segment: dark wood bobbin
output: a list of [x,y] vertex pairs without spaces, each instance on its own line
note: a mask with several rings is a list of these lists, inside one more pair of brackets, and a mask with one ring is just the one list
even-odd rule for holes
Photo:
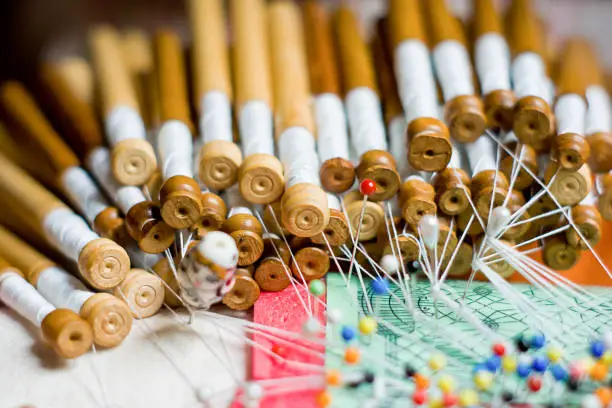
[[327,226],[321,234],[311,237],[312,242],[318,245],[327,246],[326,241],[331,246],[339,246],[345,244],[348,240],[350,236],[350,232],[346,218],[341,210],[334,209],[330,209],[330,219]]
[[[534,175],[537,175],[539,170],[537,160],[537,156],[536,152],[532,146],[524,144],[520,145],[520,147],[517,151],[517,142],[511,142],[505,145],[516,158],[521,160],[521,164],[528,168]],[[506,176],[508,180],[511,180],[513,168],[518,165],[514,157],[510,156],[502,148],[502,157],[500,161],[500,169]],[[514,184],[515,189],[523,190],[530,186],[534,180],[532,176],[522,167],[519,168]]]
[[[497,251],[490,247],[487,247],[483,252],[482,257],[491,256],[487,261],[487,265],[502,277],[507,278],[511,276],[516,271],[514,267],[503,258]],[[514,245],[513,241],[506,240],[501,238],[498,242],[506,246],[510,247]],[[474,241],[476,242],[475,246],[479,251],[483,242],[483,236],[481,236]]]
[[426,215],[435,215],[437,211],[437,207],[435,201],[435,191],[432,185],[420,179],[414,178],[405,181],[402,185],[400,191],[399,200],[402,216],[409,225],[418,225],[422,217]]
[[[379,229],[384,223],[384,209],[379,203],[371,201],[365,202],[365,209],[363,197],[359,192],[354,190],[346,194],[344,198],[344,203],[349,222],[351,226],[351,232],[356,235],[359,228],[359,236],[357,237],[359,241],[367,241],[375,238]],[[358,225],[361,218],[361,226]],[[363,210],[363,217],[360,217]]]
[[264,223],[270,232],[279,235],[291,235],[287,229],[283,226],[282,221],[282,210],[280,201],[276,201],[268,205],[264,208],[263,217]]
[[161,216],[166,223],[173,228],[178,229],[187,228],[198,222],[204,209],[202,201],[202,196],[200,188],[197,182],[192,178],[184,176],[173,176],[164,182],[159,193],[161,208]]
[[123,245],[129,238],[127,233],[125,221],[117,208],[113,207],[108,207],[98,214],[94,220],[93,225],[93,230],[100,236],[111,240]]
[[129,235],[137,242],[140,249],[145,252],[150,253],[160,253],[164,251],[172,245],[175,239],[175,230],[162,220],[159,202],[155,201],[143,201],[133,206],[128,212],[126,216],[126,224]]
[[484,110],[487,122],[487,128],[500,129],[507,132],[512,129],[514,118],[514,107],[516,103],[516,98],[514,92],[507,90],[496,90],[484,96]]
[[[375,262],[380,262],[382,255],[383,248],[377,240],[373,240],[369,241],[360,243],[363,247],[364,252]],[[373,267],[368,258],[360,251],[356,251],[355,262],[365,269],[371,273],[375,272]],[[344,270],[347,271],[350,264],[348,261]]]
[[394,254],[400,263],[404,263],[417,260],[419,259],[420,249],[418,241],[414,235],[406,234],[402,234],[400,229],[396,229],[398,234],[397,237],[393,234],[393,230],[390,231],[393,239],[390,243],[387,233],[384,230],[384,235],[379,233],[378,245],[383,248],[381,256]]
[[[455,230],[451,226],[450,222],[446,218],[438,216],[440,228],[437,249],[438,256],[445,260],[449,259],[458,244],[458,239]],[[442,255],[444,251],[444,257]]]
[[555,137],[552,147],[552,159],[556,161],[560,167],[567,170],[576,171],[586,163],[588,162],[590,155],[590,146],[586,138],[580,134],[570,133],[565,133]]
[[295,260],[291,265],[291,269],[294,277],[300,281],[302,280],[302,276],[308,282],[314,279],[320,279],[328,272],[330,265],[330,260],[327,252],[317,247],[310,246],[301,249],[296,252],[294,256]]
[[264,243],[262,237],[263,230],[261,225],[257,218],[249,214],[235,214],[226,220],[222,228],[223,231],[231,235],[235,241],[238,249],[238,265],[243,266],[250,265],[256,262],[260,258],[263,253],[264,247]]
[[63,358],[76,358],[86,353],[91,347],[93,340],[93,333],[91,327],[73,311],[66,309],[55,309],[44,318],[41,325],[42,333],[44,338],[59,356]]
[[450,142],[450,138],[449,131],[445,124],[438,119],[426,117],[421,117],[411,121],[407,128],[407,138],[408,160],[410,164],[414,169],[433,172],[443,170],[448,164],[452,155],[452,146]]
[[325,190],[331,193],[340,194],[345,192],[353,186],[356,174],[353,164],[347,159],[337,157],[325,161],[321,166],[319,174],[321,183]]
[[[532,203],[528,211],[532,218],[552,211],[558,208],[552,199],[549,194],[545,193]],[[555,225],[559,223],[561,215],[557,213],[547,216],[540,218],[535,219],[531,222],[541,227],[547,227]]]
[[543,247],[542,251],[544,263],[549,267],[555,270],[561,271],[570,269],[579,261],[582,252],[568,244],[565,235],[559,234],[545,239],[543,243]]
[[165,292],[164,293],[164,303],[171,307],[175,308],[183,306],[183,304],[177,295],[179,295],[180,290],[179,285],[175,277],[167,257],[164,257],[153,266],[153,270],[157,276],[159,276],[166,285],[164,285]]
[[[463,212],[458,215],[456,219],[457,223],[457,228],[462,231],[466,230],[469,222],[474,213],[470,205],[464,212]],[[483,227],[477,218],[475,216],[472,222],[467,233],[472,237],[476,237],[484,233]]]
[[486,126],[486,118],[484,114],[484,108],[481,99],[474,95],[462,95],[456,97],[445,104],[444,111],[445,120],[449,125],[450,134],[458,141],[463,143],[472,142],[482,135]]
[[587,140],[590,146],[590,152],[589,163],[593,172],[598,173],[606,172],[612,170],[612,134],[609,132],[598,132],[588,136]]
[[[583,236],[591,247],[592,248],[600,242],[602,235],[602,216],[596,207],[589,205],[578,205],[572,208],[571,213],[572,220]],[[580,250],[587,250],[588,246],[573,227],[570,227],[570,229],[566,230],[566,239],[568,244],[573,247]]]
[[507,178],[502,172],[493,170],[486,170],[478,173],[473,177],[471,185],[471,192],[475,206],[479,214],[484,221],[488,220],[489,213],[491,209],[503,204],[505,198],[509,193],[509,183]]
[[[530,219],[529,211],[525,211],[515,222],[523,222],[523,223],[512,227],[506,230],[503,235],[503,238],[514,241],[518,241],[527,234],[530,228],[530,222],[527,221]],[[513,215],[523,207],[526,202],[524,196],[521,191],[514,189],[511,190],[509,199],[507,205],[507,207]]]
[[256,281],[250,276],[249,272],[243,269],[236,270],[235,284],[232,288],[223,298],[222,302],[232,310],[249,310],[255,303],[260,295],[260,288]]
[[544,181],[549,187],[550,191],[561,206],[572,206],[581,202],[588,194],[592,187],[592,181],[590,169],[586,163],[576,171],[559,168],[556,162],[550,161],[544,175]]
[[220,229],[225,221],[227,214],[227,207],[223,199],[216,194],[208,192],[201,193],[202,210],[199,221],[192,226],[191,229],[195,234],[196,238],[200,239],[209,231],[215,231]]
[[435,191],[435,201],[439,209],[445,214],[449,216],[459,215],[467,210],[470,206],[469,201],[471,198],[471,190],[470,192],[471,181],[468,175],[463,169],[457,168],[446,168],[436,174],[432,182],[433,187]]
[[444,272],[448,266],[450,261],[450,267],[448,271],[448,276],[452,277],[456,277],[465,276],[472,270],[473,248],[470,244],[466,242],[462,242],[460,245],[454,258],[451,263],[451,258],[449,257],[444,260],[441,270]]
[[518,100],[514,108],[514,120],[513,129],[518,139],[524,144],[539,145],[545,140],[549,138],[554,131],[554,120],[552,112],[548,103],[542,98],[535,96],[527,96]]
[[275,292],[280,291],[286,288],[290,283],[292,273],[289,266],[291,258],[291,251],[283,239],[276,235],[272,234],[264,234],[264,245],[263,258],[259,263],[254,273],[254,278],[262,291]]
[[606,174],[601,177],[600,182],[600,186],[601,190],[598,199],[598,208],[603,218],[607,221],[612,221],[612,174]]
[[389,152],[381,150],[371,150],[362,155],[357,170],[357,176],[360,182],[366,179],[373,180],[376,184],[376,192],[368,198],[374,201],[381,201],[388,200],[396,194],[400,186],[400,178],[396,168],[396,163],[393,157]]

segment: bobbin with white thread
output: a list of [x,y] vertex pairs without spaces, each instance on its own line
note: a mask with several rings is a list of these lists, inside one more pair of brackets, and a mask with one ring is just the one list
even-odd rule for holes
[[296,250],[291,263],[291,271],[295,279],[299,282],[310,282],[311,280],[323,278],[328,271],[330,266],[330,257],[326,250],[315,246],[305,246]]
[[232,94],[229,65],[229,57],[226,37],[224,8],[221,0],[204,1],[190,0],[187,5],[192,37],[192,70],[194,77],[194,97],[199,119],[199,128],[203,143],[199,154],[198,173],[200,180],[210,188],[220,190],[226,189],[238,181],[238,170],[242,163],[242,153],[233,141],[232,118],[231,108]]
[[387,200],[398,192],[400,182],[394,158],[387,152],[388,148],[385,131],[385,125],[382,113],[372,58],[365,42],[361,36],[356,15],[348,7],[341,7],[336,11],[335,20],[335,30],[338,47],[339,65],[344,87],[344,99],[350,133],[351,146],[359,158],[360,162],[357,168],[357,178],[361,181],[368,179],[373,180],[376,184],[376,191],[369,198],[375,201]]
[[[373,239],[384,224],[384,209],[379,203],[368,200],[364,203],[364,196],[358,191],[354,190],[349,192],[343,197],[344,205],[352,231],[355,235],[359,229],[359,236],[355,238],[361,241],[367,241]],[[361,217],[361,225],[358,224]],[[363,211],[363,217],[360,216]]]
[[596,198],[593,190],[577,205],[572,207],[570,216],[574,224],[578,229],[589,245],[585,242],[573,227],[565,231],[566,239],[568,244],[573,247],[580,250],[587,250],[594,247],[598,244],[602,237],[603,219],[596,205]]
[[281,238],[277,235],[269,233],[263,233],[264,249],[262,259],[255,270],[253,277],[263,291],[277,292],[282,290],[289,286],[291,278],[291,271],[288,266],[291,260],[291,253],[289,248]]
[[436,194],[435,201],[439,209],[445,214],[451,216],[457,215],[466,211],[469,207],[469,201],[471,198],[471,193],[470,189],[471,183],[471,178],[463,168],[461,154],[453,142],[452,149],[452,155],[448,167],[437,173],[433,177],[431,181]]
[[51,346],[57,354],[63,358],[75,358],[84,354],[90,349],[93,342],[93,336],[91,327],[75,313],[66,309],[56,309],[37,292],[23,277],[20,271],[9,264],[4,259],[0,259],[0,301],[36,326],[42,329],[42,334],[44,338]]
[[409,161],[413,168],[426,171],[439,171],[445,168],[451,157],[451,147],[448,128],[439,118],[437,90],[428,50],[425,33],[421,19],[420,2],[415,0],[391,0],[389,6],[389,29],[392,46],[394,50],[394,68],[398,86],[398,90],[408,125],[407,129]]
[[177,34],[170,31],[162,31],[155,36],[155,49],[160,106],[160,116],[162,124],[157,136],[157,148],[161,164],[163,183],[159,195],[162,219],[170,226],[177,229],[190,227],[199,220],[202,208],[199,184],[194,180],[193,165],[193,150],[192,127],[188,102],[186,76],[183,60],[183,50]]
[[544,172],[544,182],[549,188],[550,192],[556,199],[561,206],[574,206],[587,197],[592,188],[592,178],[591,171],[587,163],[583,164],[578,170],[569,170],[560,168],[556,162],[550,161]]
[[233,186],[228,189],[225,194],[226,198],[226,203],[230,207],[227,219],[222,226],[222,230],[230,235],[235,241],[238,248],[238,266],[244,266],[251,265],[257,261],[262,255],[264,249],[264,245],[262,237],[263,231],[263,227],[253,213],[246,202],[241,195],[237,186]]
[[252,277],[250,272],[245,269],[237,269],[235,273],[235,281],[230,291],[224,295],[222,302],[231,309],[236,310],[248,310],[253,306],[259,297],[260,293],[260,288],[256,281]]
[[274,155],[272,96],[272,86],[269,62],[269,51],[267,35],[265,1],[260,0],[230,1],[230,13],[233,35],[233,62],[235,86],[235,103],[238,119],[238,124],[244,159],[238,173],[238,180],[241,193],[247,201],[256,204],[266,204],[278,200],[283,193],[284,185],[283,167],[281,163]]
[[132,268],[128,273],[125,279],[120,285],[113,289],[113,293],[115,297],[126,302],[133,317],[139,319],[151,317],[158,313],[163,305],[165,297],[165,289],[161,278],[143,269],[137,268]]
[[276,107],[275,118],[275,127],[280,159],[285,168],[286,190],[281,201],[280,218],[284,227],[294,235],[304,237],[314,236],[322,232],[329,222],[329,211],[326,194],[319,186],[319,165],[315,147],[313,118],[310,109],[310,95],[302,26],[298,6],[288,1],[271,2],[267,8],[270,39],[274,97]]
[[321,234],[311,237],[312,242],[319,245],[326,245],[328,244],[333,247],[339,246],[344,244],[349,240],[350,234],[347,220],[342,210],[340,202],[336,196],[328,193],[327,197],[330,214],[329,223]]
[[97,26],[89,32],[89,44],[92,55],[92,59],[101,99],[106,135],[112,150],[112,172],[117,181],[126,185],[140,185],[145,183],[153,173],[157,165],[155,154],[151,145],[146,139],[146,132],[144,123],[138,111],[138,103],[135,92],[121,54],[119,35],[114,28],[107,26]]

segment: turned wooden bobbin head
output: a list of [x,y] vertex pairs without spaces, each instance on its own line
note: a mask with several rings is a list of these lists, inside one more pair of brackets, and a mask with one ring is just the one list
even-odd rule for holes
[[316,244],[326,246],[326,239],[328,244],[333,247],[345,244],[349,240],[350,233],[347,220],[342,211],[335,209],[330,209],[330,219],[327,226],[321,234],[311,237],[311,241]]
[[215,140],[209,142],[202,146],[200,153],[199,166],[199,177],[205,185],[212,189],[219,190],[223,190],[235,184],[238,179],[238,170],[242,163],[242,155],[240,150],[237,145],[232,142],[223,140]]
[[437,207],[435,203],[435,191],[433,186],[423,180],[417,179],[409,179],[403,183],[401,187],[399,200],[401,207],[402,216],[407,223],[416,226],[424,215],[435,215],[437,211]]
[[161,208],[161,215],[166,224],[173,228],[178,229],[187,228],[193,225],[200,220],[203,209],[202,196],[200,188],[198,184],[194,179],[184,176],[173,176],[164,182],[159,193]]
[[533,96],[526,96],[517,101],[514,110],[514,122],[513,129],[518,139],[524,144],[537,145],[548,139],[553,131],[553,116],[550,107],[546,101],[539,97]]
[[[366,241],[375,238],[381,226],[384,226],[384,209],[380,204],[370,201],[366,201],[358,238],[359,241]],[[353,234],[356,234],[359,227],[359,222],[364,204],[363,197],[358,191],[350,191],[344,198],[344,202],[347,216],[350,223]]]
[[[505,198],[508,193],[509,183],[507,178],[502,172],[493,170],[486,170],[480,172],[473,177],[471,185],[471,193],[478,213],[483,220],[487,220],[491,209],[503,204]],[[493,204],[491,205],[492,200]]]
[[269,292],[277,292],[282,290],[289,286],[290,282],[290,277],[291,272],[288,266],[283,261],[278,258],[264,258],[255,271],[254,276],[255,281],[257,282],[261,290]]
[[455,168],[447,168],[437,173],[432,183],[436,194],[435,200],[440,210],[447,215],[451,216],[460,214],[466,211],[470,205],[471,193],[470,189],[471,181],[468,175],[463,169]]
[[264,210],[263,217],[264,224],[265,224],[270,232],[279,235],[291,235],[287,229],[283,226],[281,206],[281,201],[277,201],[267,205]]
[[564,235],[555,235],[544,240],[542,252],[543,254],[543,260],[546,265],[551,268],[559,271],[571,269],[578,261],[581,254],[579,250],[569,245],[566,240]]
[[486,118],[484,112],[483,102],[476,95],[462,95],[456,97],[445,104],[444,113],[446,121],[449,125],[450,134],[458,141],[463,143],[472,142],[482,135],[486,126]]
[[[537,153],[531,145],[522,144],[517,153],[517,142],[511,142],[505,146],[514,154],[517,159],[521,157],[521,163],[531,171],[535,175],[539,174],[538,173]],[[514,187],[520,190],[524,190],[532,184],[534,180],[532,176],[522,167],[519,170],[515,180]],[[509,180],[512,176],[513,168],[517,165],[515,159],[504,152],[500,161],[500,168]]]
[[[522,224],[514,226],[506,230],[503,237],[509,240],[517,241],[529,231],[531,227],[530,222],[524,222],[530,219],[529,211],[525,211],[517,220],[523,222]],[[513,215],[525,205],[525,199],[523,194],[519,190],[513,189],[511,191],[507,206],[507,207]]]
[[80,313],[81,317],[87,321],[93,330],[95,345],[103,347],[116,347],[125,339],[131,330],[133,319],[129,308],[126,303],[111,294],[105,293],[96,293],[87,300],[81,308]]
[[302,277],[308,282],[314,279],[320,279],[328,272],[330,265],[330,260],[327,252],[319,248],[310,246],[301,249],[296,252],[294,256],[296,262],[292,262],[291,267],[292,273],[295,278],[301,281]]
[[259,259],[263,253],[264,249],[264,243],[262,237],[263,230],[261,225],[257,218],[249,214],[235,214],[226,220],[222,228],[223,231],[229,234],[235,240],[238,251],[238,265],[241,266],[251,265]]
[[420,117],[410,122],[407,128],[408,154],[408,159],[410,164],[414,169],[433,172],[440,171],[448,165],[452,155],[452,147],[450,140],[449,131],[445,124],[436,118]]
[[202,211],[200,215],[200,220],[194,224],[191,228],[197,238],[200,239],[209,231],[219,230],[225,221],[227,213],[227,207],[223,199],[216,194],[209,192],[205,192],[201,193]]
[[[462,242],[458,249],[456,254],[449,269],[448,275],[451,277],[455,277],[466,276],[472,269],[473,249],[471,245],[466,242]],[[448,257],[442,268],[443,272],[447,266],[450,260]]]
[[285,242],[282,238],[274,234],[266,233],[268,234],[264,234],[264,255],[267,257],[279,257],[284,263],[288,264],[291,258],[291,249]]
[[[288,188],[282,198],[281,203],[280,219],[282,220],[282,226],[288,230],[291,234],[301,237],[311,237],[323,232],[324,228],[328,225],[330,214],[328,206],[326,193],[318,186],[308,183],[298,183]],[[278,212],[276,215],[278,220]]]
[[223,298],[222,302],[232,310],[247,310],[251,308],[260,296],[260,290],[259,286],[255,280],[249,276],[239,275],[235,277],[235,282],[232,288]]
[[[553,200],[549,195],[545,193],[535,201],[531,205],[528,211],[531,216],[535,217],[542,214],[548,213],[556,209],[557,207]],[[551,215],[533,220],[532,223],[533,223],[541,227],[545,227],[554,225],[558,223],[562,215],[558,214]]]
[[[550,161],[544,176],[544,181],[549,187],[551,193],[562,206],[572,206],[577,204],[584,199],[592,188],[591,171],[586,163],[581,168],[576,171],[567,170],[559,167],[555,162]],[[555,178],[551,184],[550,182],[554,175]]]
[[601,177],[600,183],[601,190],[598,199],[598,208],[603,218],[607,221],[612,221],[612,174],[606,174]]
[[590,146],[585,137],[579,134],[565,133],[555,137],[552,149],[552,156],[553,160],[557,161],[560,167],[567,170],[575,171],[579,169],[583,164],[587,163],[590,155]]
[[94,220],[93,225],[93,230],[99,235],[104,238],[107,238],[121,244],[125,242],[128,237],[125,222],[118,209],[114,207],[108,207],[98,214]]
[[484,109],[487,121],[487,127],[501,129],[507,132],[512,129],[512,127],[514,120],[514,107],[516,103],[515,93],[510,90],[496,90],[484,96]]
[[[473,209],[470,207],[461,213],[457,217],[457,226],[460,231],[465,231],[469,222],[473,214]],[[467,233],[472,237],[476,237],[484,233],[484,231],[480,223],[475,216]]]
[[325,161],[321,166],[319,175],[322,186],[326,191],[337,194],[343,193],[353,186],[356,174],[353,164],[348,160],[343,158],[337,157]]
[[61,358],[75,358],[84,354],[89,351],[93,342],[93,335],[91,327],[73,311],[66,309],[56,309],[47,315],[43,320],[41,325],[43,337]]
[[151,145],[145,139],[126,139],[118,143],[112,150],[111,158],[113,175],[118,182],[125,185],[141,185],[147,182],[157,167],[157,163],[154,151]]
[[[577,205],[571,209],[572,220],[588,243],[592,247],[598,244],[602,236],[602,218],[597,208],[590,205]],[[568,244],[573,247],[580,250],[587,250],[588,246],[573,227],[572,227],[566,231],[566,239]]]
[[[410,235],[399,235],[392,244],[388,242],[383,248],[382,252],[382,256],[391,254],[394,254],[400,263],[404,263],[412,261],[418,260],[420,252],[419,244],[416,238]],[[398,245],[399,247],[399,254],[398,251]]]
[[[175,277],[167,257],[164,257],[153,266],[153,270],[166,285],[164,285],[164,303],[174,308],[184,305],[178,297],[180,288],[178,283]],[[195,244],[197,244],[196,240]]]
[[362,155],[360,162],[357,168],[357,176],[360,181],[367,179],[373,180],[376,184],[376,191],[368,198],[374,201],[381,201],[388,200],[396,194],[400,186],[400,180],[399,175],[396,169],[396,164],[392,155],[386,151],[378,150],[371,150]]
[[238,174],[240,192],[246,201],[256,204],[267,204],[279,199],[284,191],[284,184],[283,167],[280,161],[276,157],[266,154],[252,154],[244,159]]
[[78,264],[80,272],[87,281],[98,290],[110,289],[116,286],[125,279],[130,267],[130,260],[128,255],[124,249],[116,243],[106,238],[99,238],[90,242],[84,247],[79,255]]
[[158,167],[153,173],[149,179],[143,187],[147,189],[150,197],[154,198],[158,198],[160,194],[164,182],[163,175]]
[[[375,262],[379,262],[382,257],[383,251],[382,247],[376,239],[371,241],[361,243],[365,252],[367,253],[369,258],[371,258]],[[372,273],[374,272],[374,267],[370,264],[370,260],[360,251],[357,251],[355,258],[355,262],[359,264],[363,268]],[[348,270],[349,261],[345,270]]]
[[[496,262],[488,263],[488,266],[500,275],[501,277],[506,278],[510,277],[517,270],[513,267],[497,253],[494,249],[489,247],[483,253],[483,257],[491,255],[491,260]],[[502,239],[498,242],[506,246],[511,247],[514,245],[512,241]],[[482,237],[479,238],[477,247],[479,248],[483,245],[482,241]]]
[[599,173],[606,172],[612,170],[612,134],[609,132],[599,132],[588,136],[587,140],[590,146],[590,154],[589,161],[592,171]]
[[127,303],[131,311],[134,318],[146,318],[155,315],[163,305],[165,295],[164,286],[161,279],[157,276],[139,268],[133,268],[122,283],[114,289],[113,293],[117,298],[125,301],[124,296],[127,300]]
[[446,245],[446,251],[444,257],[445,260],[449,258],[458,244],[458,239],[455,231],[451,228],[450,224],[446,219],[442,217],[438,217],[440,229],[437,247],[437,255],[441,257]]
[[126,220],[127,230],[130,236],[137,242],[140,249],[145,252],[150,253],[160,253],[171,246],[175,238],[175,233],[174,229],[164,222],[161,217],[159,203],[154,201],[143,201],[133,206],[128,212],[126,216]]

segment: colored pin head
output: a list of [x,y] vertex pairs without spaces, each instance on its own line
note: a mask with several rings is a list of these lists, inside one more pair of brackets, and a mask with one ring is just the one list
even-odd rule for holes
[[309,284],[309,290],[312,295],[318,297],[322,296],[325,292],[326,288],[324,282],[318,279],[313,279]]
[[376,186],[377,188],[375,181],[366,178],[362,181],[361,181],[359,189],[361,193],[362,194],[367,197],[369,197],[375,193],[376,191]]
[[389,290],[389,282],[387,278],[380,277],[376,277],[371,283],[371,288],[374,294],[377,295],[381,296],[387,294]]

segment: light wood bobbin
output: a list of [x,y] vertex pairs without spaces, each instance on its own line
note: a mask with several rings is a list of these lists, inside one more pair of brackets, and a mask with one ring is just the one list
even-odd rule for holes
[[123,272],[130,264],[129,257],[123,248],[113,241],[105,238],[99,238],[88,243],[83,249],[79,255],[78,263],[79,269],[84,278],[93,286],[99,289],[109,289],[114,287],[124,279],[125,275]]
[[415,177],[407,180],[402,184],[399,196],[399,201],[403,218],[409,225],[417,225],[424,215],[435,215],[437,211],[437,207],[435,201],[435,197],[436,193],[432,185],[420,178]]
[[380,150],[370,150],[361,156],[361,160],[357,168],[357,176],[359,180],[370,179],[376,183],[376,191],[369,198],[374,201],[381,201],[388,200],[396,194],[400,186],[400,178],[396,168],[396,163],[393,157],[389,152]]
[[235,282],[232,288],[223,298],[222,302],[231,309],[236,310],[247,310],[252,307],[259,297],[260,293],[260,289],[256,281],[252,278],[250,273],[244,269],[237,269],[235,275]]
[[[517,149],[517,142],[511,142],[505,145],[514,155],[516,158],[520,158],[522,164],[528,168],[534,175],[538,175],[539,170],[536,152],[532,146],[523,144]],[[502,157],[500,161],[500,169],[506,176],[509,181],[511,179],[513,169],[517,164],[515,159],[509,155],[502,149]],[[519,168],[514,184],[515,189],[523,190],[530,186],[534,180],[523,167]]]
[[[516,272],[515,268],[501,256],[492,248],[488,247],[487,249],[483,251],[483,257],[491,255],[491,262],[487,265],[496,272],[503,278],[508,278]],[[498,241],[498,242],[505,246],[511,247],[515,244],[511,241],[502,239]],[[480,238],[476,240],[477,244],[476,247],[479,248],[483,244],[481,236]]]
[[165,181],[159,193],[161,209],[161,216],[168,225],[173,228],[178,229],[190,227],[199,221],[204,210],[200,188],[197,182],[192,178],[181,176],[173,176]]
[[172,245],[175,239],[175,230],[162,220],[159,203],[155,201],[143,201],[133,206],[128,212],[126,216],[126,224],[129,235],[137,242],[140,249],[145,252],[150,253],[161,253]]
[[265,154],[251,154],[245,158],[239,170],[238,176],[240,192],[248,202],[256,204],[267,204],[279,199],[284,191],[284,184],[283,167],[279,160],[275,157]]
[[273,234],[266,234],[264,241],[264,253],[263,258],[255,270],[254,277],[262,291],[276,292],[285,289],[290,283],[291,271],[289,267],[290,257],[290,250],[281,238]]
[[[506,230],[503,236],[506,239],[517,242],[518,241],[527,234],[531,227],[531,222],[529,222],[530,216],[528,211],[525,211],[515,222],[523,222],[521,224],[514,226]],[[513,214],[522,209],[526,202],[524,196],[521,191],[514,189],[510,191],[510,196],[507,205],[507,207],[510,211]]]
[[410,122],[407,128],[408,152],[408,159],[410,164],[414,169],[426,171],[440,171],[444,169],[449,162],[452,154],[452,147],[448,129],[439,119],[425,117],[421,117]]
[[223,231],[231,235],[235,241],[238,249],[238,265],[243,266],[250,265],[256,262],[262,256],[264,249],[264,243],[262,237],[263,230],[261,225],[257,218],[249,214],[236,214],[229,217],[225,222],[222,228]]
[[445,214],[451,216],[460,214],[464,212],[468,209],[471,196],[470,185],[471,187],[471,181],[468,175],[463,169],[457,168],[446,168],[436,174],[432,182],[435,193],[435,201],[439,209]]
[[598,176],[599,178],[598,182],[600,190],[600,194],[598,198],[598,208],[603,218],[607,221],[612,221],[612,173],[602,175]]
[[488,220],[489,213],[491,209],[503,204],[505,198],[509,193],[509,183],[507,178],[502,172],[493,170],[485,170],[478,173],[472,178],[471,187],[471,192],[475,206],[480,216],[484,221]]
[[312,246],[308,246],[297,251],[294,256],[295,260],[291,265],[291,270],[294,277],[301,282],[303,278],[307,282],[308,282],[314,279],[320,279],[328,272],[330,265],[330,260],[327,252],[319,248]]
[[[451,264],[448,272],[448,276],[453,277],[459,277],[468,275],[472,269],[473,249],[471,245],[466,242],[462,242],[459,247],[455,256]],[[450,257],[445,260],[441,269],[443,272],[447,268],[450,261]]]
[[[584,164],[581,168],[576,171],[568,170],[559,167],[554,161],[550,161],[548,166],[545,171],[544,180],[549,187],[551,193],[562,206],[572,206],[581,202],[588,194],[592,187],[592,183],[591,172],[588,164]],[[554,178],[551,184],[550,182],[554,175]]]
[[566,240],[565,235],[555,235],[544,240],[542,251],[544,263],[551,268],[558,271],[570,270],[578,261],[581,255],[581,251],[569,245]]
[[[343,245],[349,240],[350,234],[348,223],[344,214],[341,210],[330,208],[330,216],[329,223],[322,233],[311,237],[311,241],[316,244],[326,246],[326,241],[333,247]],[[323,236],[324,233],[325,239]]]
[[198,167],[200,180],[208,187],[215,190],[223,190],[235,184],[238,180],[238,171],[242,163],[242,154],[238,146],[234,142],[223,140],[212,140],[201,147],[200,156]]
[[44,318],[41,325],[42,333],[44,338],[59,356],[70,359],[78,357],[89,351],[93,342],[93,335],[91,327],[73,311],[66,309],[55,309]]
[[322,232],[329,222],[329,211],[327,203],[327,197],[324,191],[319,187],[314,184],[306,183],[300,183],[291,186],[286,191],[281,200],[281,207],[280,215],[283,227],[294,235],[298,236],[309,237],[314,236]]
[[[352,233],[356,235],[358,227],[360,228],[358,241],[367,241],[375,238],[381,226],[384,226],[384,209],[380,204],[368,200],[365,204],[365,210],[364,205],[363,197],[359,191],[351,191],[344,196],[344,204],[351,227]],[[361,221],[361,226],[359,227],[359,222],[362,212],[363,208],[363,219]]]
[[102,347],[116,347],[125,339],[131,330],[133,319],[129,308],[126,303],[111,294],[105,293],[97,293],[90,297],[83,305],[80,312],[81,317],[87,321],[93,330],[96,345]]
[[165,296],[164,286],[161,279],[157,276],[139,268],[133,268],[123,282],[113,290],[114,295],[119,299],[126,301],[132,313],[133,317],[138,319],[150,317],[158,313],[163,304]]
[[165,283],[164,288],[164,298],[163,302],[169,306],[175,308],[183,306],[183,302],[179,298],[180,288],[167,258],[165,256],[153,266],[153,270],[160,279]]
[[[581,204],[571,208],[571,217],[573,222],[578,228],[583,237],[584,237],[592,249],[601,240],[602,234],[603,222],[602,217],[597,208],[591,205],[585,205]],[[588,246],[573,227],[570,227],[570,229],[566,230],[566,240],[568,244],[574,248],[581,250],[588,250]]]
[[[399,217],[395,217],[393,221],[395,224],[395,233],[391,224],[391,220],[387,219],[387,226],[382,228],[379,232],[377,241],[380,248],[382,246],[382,256],[390,254],[395,254],[396,258],[402,263],[418,260],[420,253],[420,249],[418,241],[414,235],[402,233],[405,223],[403,219]],[[389,241],[389,236],[392,236],[392,242]]]

